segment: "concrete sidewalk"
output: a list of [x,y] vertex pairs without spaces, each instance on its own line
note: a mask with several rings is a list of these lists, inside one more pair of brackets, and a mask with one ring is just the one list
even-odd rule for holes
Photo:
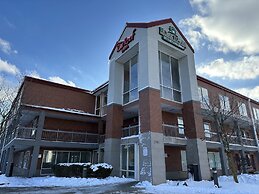
[[140,193],[144,193],[142,189],[133,187],[133,186],[137,184],[137,182],[132,182],[128,183],[113,184],[107,185],[92,186],[82,187],[32,187],[1,187],[0,190],[0,194],[12,193],[19,194],[17,193],[36,194],[38,193],[43,194],[100,194],[104,193],[111,194],[121,194]]

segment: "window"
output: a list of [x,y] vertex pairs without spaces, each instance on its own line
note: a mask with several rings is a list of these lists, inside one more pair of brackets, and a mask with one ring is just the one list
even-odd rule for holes
[[205,136],[206,137],[210,138],[211,136],[211,132],[210,134],[211,128],[211,127],[209,123],[205,123],[203,124],[204,128]]
[[186,152],[185,150],[181,150],[181,157],[182,171],[187,171],[187,165]]
[[181,102],[181,89],[180,82],[179,67],[178,60],[167,55],[161,52],[159,52],[160,70],[160,83],[161,97],[165,98],[166,99],[173,100],[179,102]]
[[96,115],[102,115],[102,116],[106,114],[107,98],[107,91],[105,91],[100,94],[101,95],[96,96],[95,112]]
[[101,102],[101,99],[100,95],[98,96],[96,96],[96,108],[95,113],[96,115],[100,115],[100,110],[101,104],[100,106]]
[[202,87],[198,87],[198,91],[199,97],[201,104],[201,108],[208,109],[209,107],[209,102],[208,91],[207,89]]
[[219,152],[208,152],[208,157],[209,165],[210,169],[214,168],[219,169],[221,169],[221,164]]
[[178,130],[179,134],[184,134],[184,125],[183,118],[182,117],[178,117],[177,122],[178,120]]
[[231,109],[230,108],[229,97],[221,95],[219,95],[220,104],[221,110],[226,111],[230,111]]
[[253,111],[255,120],[259,120],[259,109],[255,108],[253,108]]
[[123,98],[123,103],[125,104],[138,98],[138,72],[137,67],[138,69],[137,60],[137,55],[135,56],[124,64],[124,79]]
[[238,102],[239,112],[241,116],[246,116],[247,117],[248,116],[247,113],[246,105],[244,103],[240,102],[239,104]]

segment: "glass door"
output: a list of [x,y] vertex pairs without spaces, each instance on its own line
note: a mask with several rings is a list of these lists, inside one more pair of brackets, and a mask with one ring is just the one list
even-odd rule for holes
[[121,148],[121,175],[125,177],[131,178],[135,178],[135,145],[133,144],[129,144],[127,145],[122,145]]

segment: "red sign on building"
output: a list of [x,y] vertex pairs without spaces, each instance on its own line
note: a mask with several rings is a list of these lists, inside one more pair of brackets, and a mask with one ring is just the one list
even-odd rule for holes
[[133,41],[134,39],[136,29],[134,29],[131,35],[127,37],[123,40],[119,42],[118,41],[116,45],[117,51],[118,52],[122,51],[122,53],[126,51],[129,47],[129,43]]

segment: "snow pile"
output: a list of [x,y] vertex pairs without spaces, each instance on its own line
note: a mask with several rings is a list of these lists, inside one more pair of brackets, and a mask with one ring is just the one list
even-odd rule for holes
[[[244,174],[238,176],[239,183],[238,184],[234,182],[232,176],[223,176],[219,177],[219,182],[220,188],[215,188],[213,181],[203,181],[197,182],[189,179],[185,181],[167,181],[166,183],[154,186],[150,183],[145,181],[137,184],[136,187],[144,188],[147,193],[172,194],[259,194],[259,174],[253,175]],[[188,186],[183,185],[187,184]]]
[[69,166],[73,165],[82,166],[89,166],[92,164],[90,163],[59,163],[56,165],[63,166]]
[[90,167],[94,173],[96,171],[101,167],[105,169],[112,169],[114,168],[110,165],[106,163],[101,163],[97,164],[90,165],[92,166]]
[[4,175],[0,175],[0,188],[3,187],[52,187],[56,186],[73,187],[93,186],[111,184],[121,183],[125,183],[134,181],[136,180],[128,178],[108,177],[104,179],[90,178],[73,178],[53,177],[54,176],[48,177],[35,177],[31,178],[15,177],[7,177]]

